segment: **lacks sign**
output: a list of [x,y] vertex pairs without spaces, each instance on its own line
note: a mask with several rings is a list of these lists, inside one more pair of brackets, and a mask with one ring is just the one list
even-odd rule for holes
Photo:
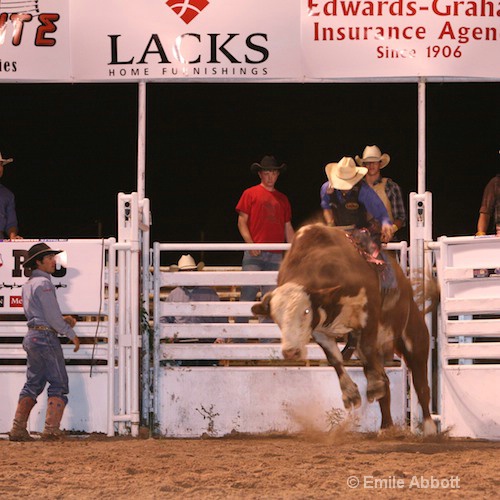
[[187,24],[188,24],[209,4],[208,0],[169,0],[165,3]]
[[[102,308],[101,300],[103,289],[102,277],[104,274],[101,268],[103,261],[103,247],[102,240],[44,240],[51,248],[64,251],[67,262],[65,266],[58,264],[51,280],[56,289],[58,300],[63,314],[97,314]],[[40,240],[6,240],[0,242],[0,314],[23,314],[22,293],[22,287],[31,275],[31,271],[24,268],[22,264],[28,256],[28,249]]]
[[[72,33],[75,77],[79,80],[98,79],[117,81],[146,79],[195,80],[217,79],[226,80],[301,79],[300,55],[299,0],[151,0],[137,8],[137,3],[120,0],[88,0],[71,3]],[[89,19],[89,12],[102,12],[98,19]],[[92,37],[88,36],[88,26],[92,26]],[[86,52],[92,57],[78,57]]]

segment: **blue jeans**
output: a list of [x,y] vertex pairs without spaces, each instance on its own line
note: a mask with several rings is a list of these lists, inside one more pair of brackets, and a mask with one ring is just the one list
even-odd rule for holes
[[[245,251],[242,263],[242,271],[278,271],[282,260],[282,252],[270,252],[262,251],[260,255],[256,256],[252,256],[249,251]],[[254,301],[259,290],[261,290],[262,294],[263,295],[269,291],[273,290],[276,286],[243,286],[241,289],[240,301]]]
[[[252,256],[249,251],[245,251],[242,263],[242,271],[278,271],[283,257],[282,252],[276,252],[262,251],[260,255],[256,256]],[[276,286],[241,286],[240,301],[255,301],[259,289],[263,295],[269,291],[273,290]],[[235,322],[239,323],[248,322],[248,318],[242,317],[238,317]],[[266,322],[272,322],[271,318],[263,321]]]
[[54,332],[39,330],[29,330],[23,341],[23,347],[27,354],[27,380],[20,394],[20,400],[24,397],[29,397],[35,400],[43,391],[47,382],[49,383],[48,393],[48,397],[57,397],[62,399],[66,405],[68,400],[67,395],[69,391],[68,377],[61,345],[57,336]]

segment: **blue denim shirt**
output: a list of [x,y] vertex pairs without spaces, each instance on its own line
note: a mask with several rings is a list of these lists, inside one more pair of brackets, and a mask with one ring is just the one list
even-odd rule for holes
[[8,237],[9,230],[14,227],[17,228],[18,224],[16,212],[15,207],[15,198],[13,193],[7,188],[0,183],[0,238],[2,237],[1,233],[3,233],[3,237]]
[[[373,189],[365,182],[361,180],[361,186],[359,194],[359,200],[366,208],[366,209],[381,225],[386,224],[392,224],[386,209],[383,203]],[[320,191],[321,209],[330,209],[330,196],[327,191],[329,183],[328,181],[322,185]],[[335,189],[334,194],[341,202],[342,200],[341,195],[339,190]]]
[[59,334],[64,335],[72,340],[76,337],[74,330],[64,320],[59,306],[57,300],[55,288],[51,281],[51,276],[47,273],[37,269],[32,272],[30,279],[23,285],[22,293],[23,305],[28,327],[41,326],[45,326],[54,330]]

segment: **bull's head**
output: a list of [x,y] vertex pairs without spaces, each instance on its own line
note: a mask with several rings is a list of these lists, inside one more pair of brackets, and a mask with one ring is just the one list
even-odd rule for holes
[[326,320],[326,314],[324,306],[338,300],[338,294],[339,286],[320,290],[308,291],[301,285],[292,282],[288,282],[265,294],[261,302],[252,306],[252,312],[256,315],[271,317],[281,330],[282,340],[282,352],[285,359],[304,359],[306,355],[306,346],[310,340],[314,329]]

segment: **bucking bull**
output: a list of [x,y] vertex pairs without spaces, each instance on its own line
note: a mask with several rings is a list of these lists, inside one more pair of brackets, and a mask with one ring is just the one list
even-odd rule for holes
[[430,392],[427,376],[427,363],[429,348],[429,334],[422,314],[414,300],[412,286],[398,264],[394,265],[397,287],[388,291],[381,291],[379,271],[367,262],[342,229],[318,224],[301,227],[280,267],[277,288],[265,295],[260,303],[253,305],[252,312],[256,315],[270,316],[279,327],[282,335],[282,352],[285,359],[305,359],[306,345],[312,337],[323,349],[330,365],[334,367],[339,378],[344,406],[348,409],[362,405],[358,388],[346,371],[336,339],[350,332],[356,343],[356,352],[362,364],[367,381],[367,398],[369,402],[379,401],[382,416],[381,427],[387,428],[393,425],[390,409],[390,392],[389,381],[384,369],[384,361],[393,359],[394,351],[403,358],[412,374],[413,382],[423,413],[423,431],[425,435],[436,433],[436,426],[431,417],[429,408]]

